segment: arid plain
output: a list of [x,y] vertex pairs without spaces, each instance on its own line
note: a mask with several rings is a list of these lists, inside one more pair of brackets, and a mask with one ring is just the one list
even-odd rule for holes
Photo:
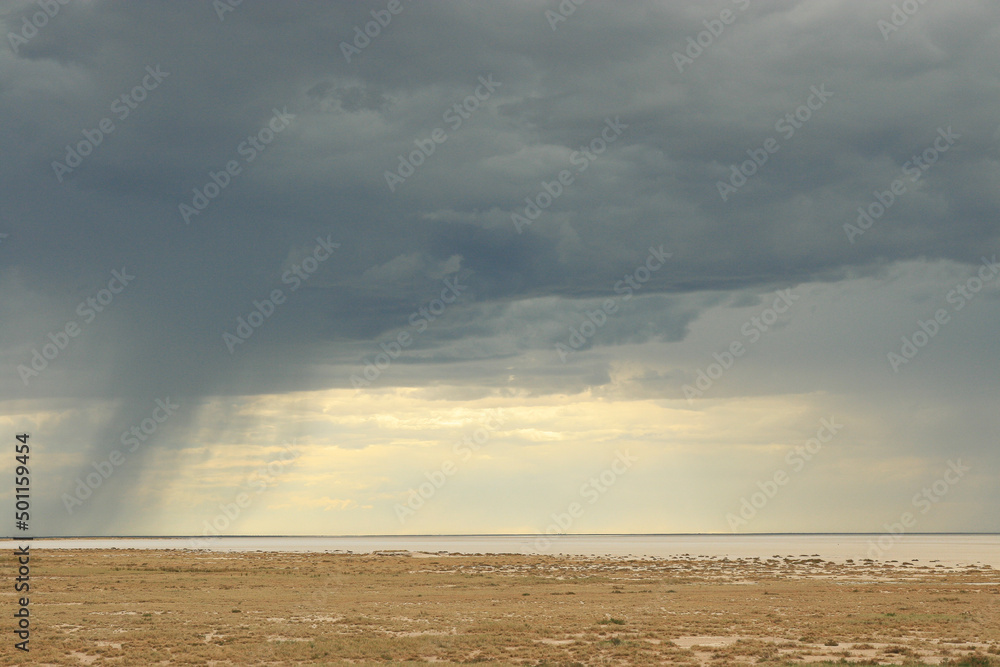
[[[789,665],[814,664],[1000,665],[1000,573],[986,566],[955,569],[932,563],[866,562],[835,564],[810,555],[766,559],[650,558],[441,554],[382,552],[373,554],[41,549],[32,551],[31,653],[15,652],[9,639],[3,649],[4,664],[45,665],[301,665],[430,662],[538,665],[545,664]],[[7,587],[5,609],[14,608],[14,591]]]

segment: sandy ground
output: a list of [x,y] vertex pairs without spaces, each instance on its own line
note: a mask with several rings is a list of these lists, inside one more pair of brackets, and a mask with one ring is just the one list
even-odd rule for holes
[[[930,563],[830,563],[813,556],[760,559],[647,559],[504,555],[470,556],[386,552],[366,555],[114,550],[32,550],[31,654],[13,650],[11,615],[4,613],[2,664],[61,665],[298,665],[302,664],[436,662],[504,664],[566,664],[771,665],[839,663],[1000,665],[1000,572],[987,567],[951,569]],[[15,609],[13,586],[3,587],[4,610]],[[4,571],[15,571],[10,554],[5,556]]]

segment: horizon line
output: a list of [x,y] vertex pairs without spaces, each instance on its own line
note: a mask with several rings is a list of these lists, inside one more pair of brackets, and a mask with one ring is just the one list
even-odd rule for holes
[[[521,537],[530,538],[545,537],[551,539],[567,537],[685,537],[689,536],[710,537],[722,536],[729,537],[774,536],[853,536],[884,535],[885,531],[876,532],[743,532],[739,533],[723,532],[688,533],[559,533],[555,534],[539,533],[455,533],[419,534],[248,534],[226,535],[85,535],[4,536],[0,539],[14,541],[58,539],[207,539],[274,538],[447,538],[470,537]],[[964,535],[977,536],[1000,536],[1000,532],[912,532],[901,534],[900,537],[921,535],[926,536],[960,536]]]

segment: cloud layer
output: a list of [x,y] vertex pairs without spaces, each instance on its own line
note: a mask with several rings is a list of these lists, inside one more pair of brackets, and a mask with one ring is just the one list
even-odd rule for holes
[[[610,490],[579,525],[593,531],[727,530],[726,513],[783,463],[782,452],[813,437],[821,418],[840,418],[844,432],[748,530],[879,530],[954,456],[974,469],[919,529],[997,530],[996,437],[998,275],[989,276],[998,247],[1000,7],[984,0],[960,0],[899,15],[888,2],[805,0],[778,7],[754,1],[583,3],[526,0],[502,5],[462,2],[142,3],[73,0],[41,21],[39,3],[15,2],[1,18],[9,47],[0,51],[0,186],[5,202],[0,249],[0,404],[8,430],[30,430],[50,453],[40,532],[196,532],[285,440],[303,440],[302,456],[282,468],[281,487],[261,496],[229,532],[500,532],[541,530],[590,474],[606,467],[621,446],[640,452],[627,489]],[[393,511],[491,407],[510,412],[486,459],[478,459],[403,526]],[[137,427],[149,438],[71,515],[63,499]],[[150,434],[140,426],[167,397],[182,406]],[[286,522],[287,507],[302,507],[302,519]]]

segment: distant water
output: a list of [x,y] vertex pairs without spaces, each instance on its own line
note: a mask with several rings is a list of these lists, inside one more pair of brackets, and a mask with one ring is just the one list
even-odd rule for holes
[[[784,534],[709,534],[705,535],[567,535],[399,536],[286,536],[191,538],[40,538],[32,541],[33,549],[205,549],[222,552],[342,552],[365,553],[394,550],[435,553],[490,554],[506,553],[654,557],[663,558],[677,556],[728,558],[754,558],[815,556],[835,563],[869,557],[881,561],[918,562],[922,564],[939,563],[946,566],[969,565],[989,565],[1000,570],[1000,534],[926,534],[895,536],[871,534],[826,534],[822,535]],[[5,550],[24,543],[5,539],[0,545]]]

